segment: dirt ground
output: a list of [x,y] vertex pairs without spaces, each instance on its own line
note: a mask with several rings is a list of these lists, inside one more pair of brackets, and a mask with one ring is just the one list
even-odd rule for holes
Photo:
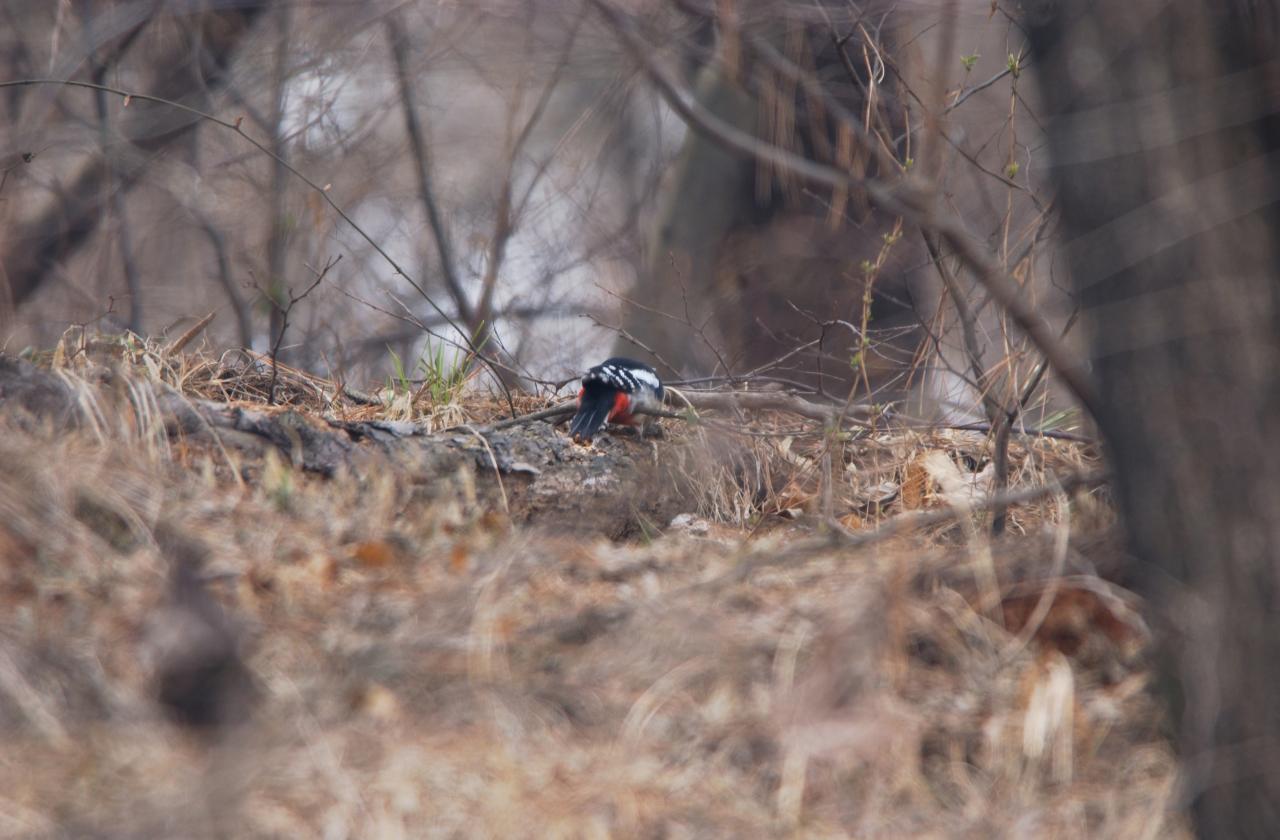
[[[1158,838],[1190,836],[1175,803],[1176,765],[1150,685],[1142,604],[1119,584],[1124,562],[1104,488],[1056,495],[1013,509],[1009,536],[990,542],[981,511],[856,548],[845,536],[957,502],[947,476],[982,491],[983,435],[882,429],[836,446],[780,431],[785,418],[751,418],[733,447],[716,428],[668,420],[658,441],[608,434],[588,450],[544,422],[498,437],[479,434],[502,401],[462,396],[450,405],[359,405],[288,378],[283,408],[262,401],[262,370],[132,345],[89,353],[82,344],[27,363],[4,359],[0,403],[0,837],[591,837]],[[1015,488],[1100,461],[1090,445],[1030,437],[1014,446]],[[338,454],[331,470],[307,459],[322,444]]]

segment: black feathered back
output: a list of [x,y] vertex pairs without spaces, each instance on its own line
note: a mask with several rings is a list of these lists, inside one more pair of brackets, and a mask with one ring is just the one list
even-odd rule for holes
[[623,357],[611,357],[588,371],[583,378],[584,387],[590,381],[604,381],[626,386],[626,389],[631,390],[647,385],[653,387],[659,401],[664,397],[664,389],[654,368],[641,362]]
[[664,390],[655,370],[646,364],[622,357],[612,357],[588,370],[583,376],[578,410],[570,424],[571,435],[577,440],[588,442],[608,421],[617,404],[618,394],[626,394],[630,400],[638,400],[640,405],[649,405],[655,400],[661,404]]

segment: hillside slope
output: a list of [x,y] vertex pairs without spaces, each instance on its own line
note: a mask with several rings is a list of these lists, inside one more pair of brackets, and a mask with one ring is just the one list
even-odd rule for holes
[[[588,450],[544,422],[481,435],[499,410],[485,399],[413,408],[408,419],[342,399],[337,385],[291,380],[281,407],[256,400],[263,371],[129,343],[63,348],[36,364],[0,356],[0,773],[0,837],[1154,837],[1187,836],[1174,804],[1174,764],[1147,681],[1141,604],[1103,576],[1121,567],[1103,492],[1066,494],[1014,509],[1012,537],[988,545],[977,513],[856,548],[848,537],[921,510],[948,510],[925,457],[934,452],[980,467],[982,436],[884,431],[844,448],[835,505],[871,494],[831,532],[813,512],[828,503],[805,439],[769,434],[769,417],[734,445],[675,420],[657,442],[607,435]],[[1087,445],[1030,439],[1014,453],[1024,483],[1098,458]]]

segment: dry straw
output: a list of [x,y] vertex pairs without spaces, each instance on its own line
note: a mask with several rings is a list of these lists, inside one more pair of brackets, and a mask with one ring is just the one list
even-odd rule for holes
[[[1176,772],[1147,681],[1140,603],[1096,575],[1116,554],[1105,497],[1091,489],[1012,508],[1010,536],[985,546],[980,579],[972,574],[973,541],[986,521],[980,502],[968,514],[858,550],[831,539],[795,564],[762,564],[745,580],[730,573],[757,557],[777,557],[828,528],[824,505],[850,534],[986,493],[983,434],[883,429],[853,439],[811,434],[786,414],[719,414],[737,433],[669,420],[665,440],[617,444],[670,464],[696,491],[689,512],[710,521],[696,534],[665,526],[625,543],[511,525],[470,496],[426,493],[418,477],[392,469],[323,479],[236,449],[199,448],[164,427],[165,399],[206,400],[334,418],[374,418],[384,409],[346,395],[342,384],[281,369],[276,408],[264,406],[267,371],[239,354],[216,357],[148,342],[69,335],[50,358],[75,401],[77,429],[5,419],[0,468],[0,717],[8,735],[0,773],[0,835],[61,836],[107,825],[120,836],[447,836],[1182,837],[1188,829],[1169,809]],[[214,739],[197,739],[166,720],[155,701],[142,630],[167,601],[168,563],[150,534],[162,518],[208,548],[204,585],[243,634],[245,660],[260,691],[253,713]],[[1013,489],[1036,486],[1055,474],[1096,469],[1098,454],[1085,444],[1028,437],[1012,445]],[[458,414],[477,427],[502,415],[501,402],[460,394]],[[937,481],[939,457],[952,464],[951,484]]]

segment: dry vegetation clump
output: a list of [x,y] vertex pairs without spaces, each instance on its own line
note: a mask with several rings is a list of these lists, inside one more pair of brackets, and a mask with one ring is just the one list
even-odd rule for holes
[[[1081,494],[1015,510],[1013,536],[989,543],[978,518],[859,549],[792,550],[813,531],[812,518],[775,515],[829,504],[842,512],[864,487],[881,488],[869,520],[942,503],[955,476],[981,475],[981,437],[886,432],[844,444],[827,479],[818,443],[756,436],[760,464],[795,463],[789,502],[768,491],[750,502],[756,521],[744,528],[733,509],[707,507],[673,527],[662,521],[626,542],[515,526],[478,496],[430,494],[395,468],[323,477],[295,468],[275,449],[233,471],[217,447],[190,448],[147,409],[162,390],[248,402],[262,390],[251,371],[239,382],[210,360],[146,349],[108,364],[49,359],[77,388],[77,424],[34,419],[5,397],[0,409],[0,728],[0,837],[242,837],[1189,837],[1172,807],[1175,764],[1147,683],[1146,633],[1135,598],[1096,572],[1115,566],[1105,502]],[[218,726],[182,726],[157,698],[157,684],[194,616],[224,629],[252,684],[225,706]],[[1023,482],[1096,456],[1078,445],[1040,441],[1019,446],[1013,472]],[[324,389],[291,383],[285,394],[294,411],[370,411]],[[173,533],[197,555],[198,595],[181,595]],[[482,423],[494,407],[461,395],[462,410]],[[760,557],[771,562],[744,579],[732,573]],[[658,452],[698,434],[673,430]],[[932,453],[955,453],[949,474]]]

